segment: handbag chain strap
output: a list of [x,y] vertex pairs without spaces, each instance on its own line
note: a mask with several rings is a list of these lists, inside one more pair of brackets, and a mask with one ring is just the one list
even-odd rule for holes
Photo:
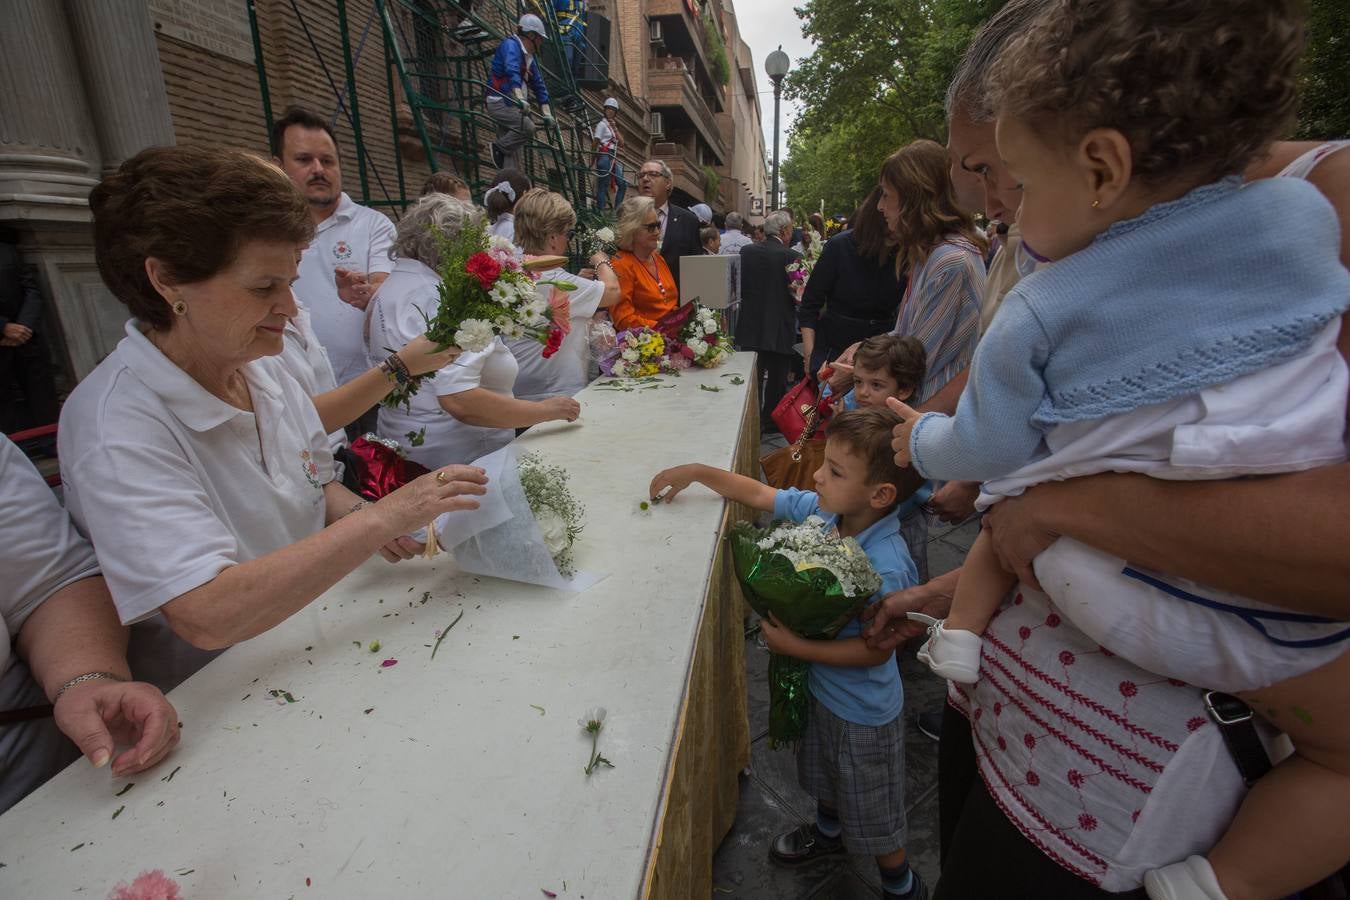
[[805,424],[800,436],[792,446],[792,452],[791,457],[794,462],[799,462],[802,457],[802,452],[806,443],[815,432],[820,416],[820,407],[825,402],[818,391],[816,403],[811,406],[804,417]]

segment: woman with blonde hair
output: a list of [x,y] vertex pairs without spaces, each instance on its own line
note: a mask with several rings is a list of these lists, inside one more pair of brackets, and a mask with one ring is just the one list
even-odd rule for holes
[[[593,317],[599,309],[612,307],[620,298],[619,283],[606,253],[596,251],[588,258],[589,268],[596,274],[594,279],[572,275],[560,266],[541,272],[541,280],[572,282],[577,288],[568,293],[571,328],[555,355],[546,359],[540,354],[538,342],[530,337],[506,342],[520,367],[513,392],[520,400],[538,400],[557,395],[572,396],[587,385],[590,360],[588,333]],[[576,223],[576,213],[563,195],[543,188],[535,188],[525,193],[515,207],[515,236],[517,244],[530,256],[566,256]],[[541,283],[537,289],[544,296],[555,288]]]
[[662,317],[679,306],[679,296],[674,277],[658,249],[660,242],[660,222],[652,197],[639,196],[627,199],[618,209],[617,244],[620,250],[611,261],[620,286],[620,299],[610,312],[615,328],[621,330],[652,325]]

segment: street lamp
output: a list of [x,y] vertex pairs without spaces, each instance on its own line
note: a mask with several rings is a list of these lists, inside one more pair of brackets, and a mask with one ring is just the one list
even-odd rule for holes
[[771,188],[772,192],[771,206],[776,210],[779,205],[779,142],[781,85],[790,68],[790,60],[779,44],[778,49],[770,53],[765,60],[765,69],[774,86],[774,138]]

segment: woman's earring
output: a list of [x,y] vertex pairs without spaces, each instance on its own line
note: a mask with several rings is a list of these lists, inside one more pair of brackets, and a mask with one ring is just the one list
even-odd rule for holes
[[1092,209],[1098,208],[1100,205],[1100,199],[1094,199],[1091,204]]
[[171,309],[175,315],[182,316],[186,314],[187,308],[186,302],[179,298],[171,304]]

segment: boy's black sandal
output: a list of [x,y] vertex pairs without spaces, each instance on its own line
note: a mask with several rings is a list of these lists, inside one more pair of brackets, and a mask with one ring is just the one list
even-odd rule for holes
[[813,824],[804,824],[775,838],[769,852],[772,861],[786,867],[793,868],[811,864],[830,857],[844,855],[846,851],[842,840],[837,838],[833,840],[824,837]]

